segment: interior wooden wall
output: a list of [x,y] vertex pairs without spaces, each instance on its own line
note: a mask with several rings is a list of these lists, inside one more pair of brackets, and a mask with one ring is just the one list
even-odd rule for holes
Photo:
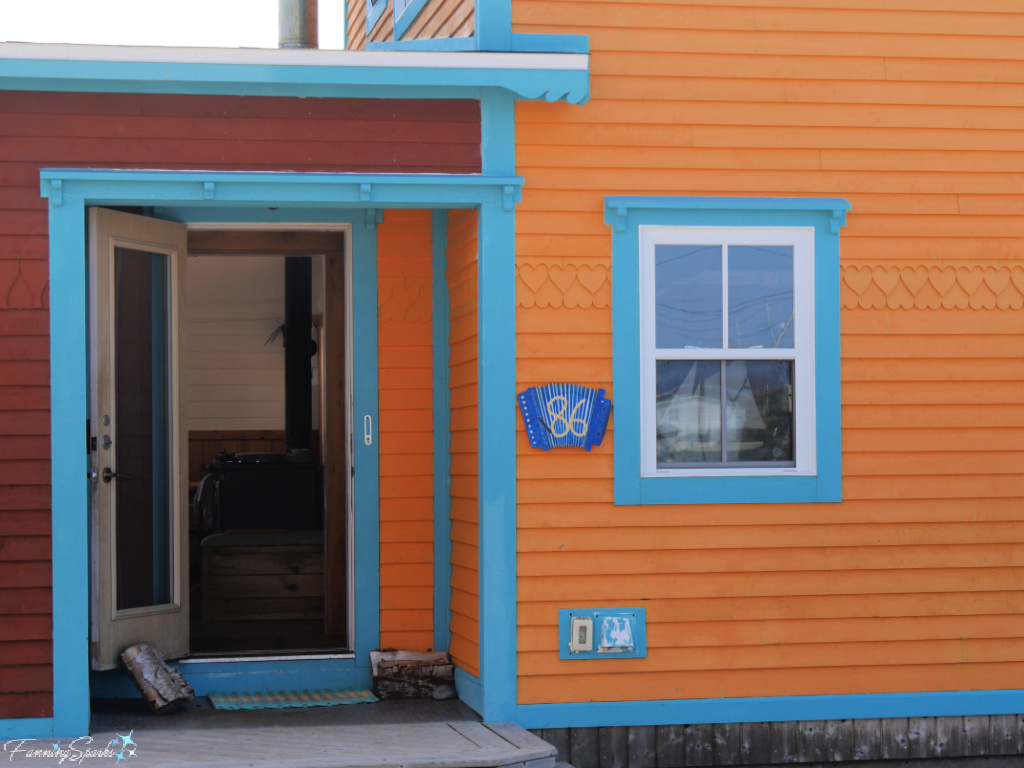
[[432,245],[432,215],[430,210],[403,211],[387,210],[378,229],[379,454],[380,464],[380,553],[381,647],[425,651],[433,647],[433,450]]
[[477,290],[478,218],[476,210],[449,212],[447,263],[450,308],[451,470],[451,532],[452,546],[451,605],[452,609],[450,655],[456,665],[478,677],[479,673],[479,529],[478,333]]
[[[517,162],[526,181],[517,214],[518,389],[558,380],[605,387],[614,404],[609,273],[612,235],[602,219],[605,194],[846,197],[853,205],[842,238],[842,372],[844,501],[839,505],[613,506],[614,429],[595,452],[534,452],[520,430],[518,444],[518,696],[525,703],[1023,688],[1024,684],[1024,473],[1024,321],[1024,189],[1020,182],[1024,159],[1024,17],[1018,4],[997,0],[941,3],[806,0],[797,7],[772,0],[730,0],[720,3],[514,0],[514,32],[587,34],[591,49],[591,100],[586,106],[517,102]],[[557,650],[557,609],[600,605],[647,606],[649,657],[635,660],[559,661]]]

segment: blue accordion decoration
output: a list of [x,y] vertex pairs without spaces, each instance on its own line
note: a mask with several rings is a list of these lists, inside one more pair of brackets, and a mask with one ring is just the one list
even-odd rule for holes
[[519,394],[517,398],[526,428],[531,447],[546,450],[555,447],[581,447],[588,451],[595,445],[601,444],[609,418],[612,403],[604,397],[605,390],[570,384],[550,384],[544,386],[532,387]]

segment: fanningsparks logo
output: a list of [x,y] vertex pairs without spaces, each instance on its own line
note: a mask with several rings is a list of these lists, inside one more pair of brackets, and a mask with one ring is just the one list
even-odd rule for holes
[[16,760],[48,760],[50,764],[82,764],[89,758],[114,759],[117,764],[137,756],[137,744],[133,739],[133,730],[126,735],[117,734],[102,748],[92,747],[93,737],[80,737],[63,745],[59,739],[51,742],[38,739],[14,739],[4,743],[4,751],[10,763]]

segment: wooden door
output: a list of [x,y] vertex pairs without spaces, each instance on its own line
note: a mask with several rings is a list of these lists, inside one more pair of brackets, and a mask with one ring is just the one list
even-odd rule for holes
[[183,293],[187,235],[184,225],[102,209],[90,209],[91,402],[90,437],[93,556],[91,660],[94,670],[117,668],[122,650],[139,642],[150,642],[168,659],[188,655],[188,557],[187,440],[181,394]]

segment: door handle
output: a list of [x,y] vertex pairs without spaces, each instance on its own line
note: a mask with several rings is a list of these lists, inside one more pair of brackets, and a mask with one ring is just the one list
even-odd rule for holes
[[102,478],[103,482],[108,483],[113,479],[132,479],[132,476],[119,473],[107,467],[102,470]]

